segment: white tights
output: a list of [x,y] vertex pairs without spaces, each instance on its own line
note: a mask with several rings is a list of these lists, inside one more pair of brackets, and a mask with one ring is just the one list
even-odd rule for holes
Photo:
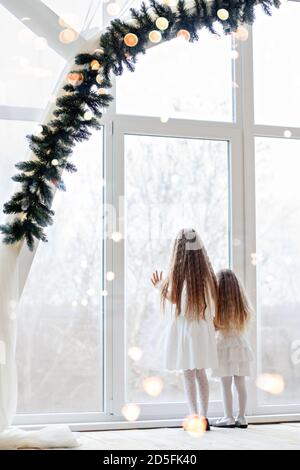
[[232,383],[232,379],[234,379],[234,383],[238,394],[239,410],[239,417],[245,417],[247,398],[247,392],[246,388],[245,377],[241,376],[237,376],[231,377],[221,377],[222,389],[223,402],[224,404],[225,418],[233,418],[233,406]]
[[[184,388],[187,401],[189,409],[191,415],[198,414],[203,417],[207,417],[208,406],[209,398],[209,386],[207,378],[205,369],[190,369],[188,370],[184,370],[183,373]],[[200,413],[198,413],[197,398],[197,394],[196,385],[198,385],[199,396],[200,406]]]

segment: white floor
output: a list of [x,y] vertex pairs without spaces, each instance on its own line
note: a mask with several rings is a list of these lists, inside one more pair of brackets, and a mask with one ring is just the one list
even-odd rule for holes
[[89,432],[80,433],[80,446],[78,450],[92,449],[101,450],[136,450],[140,449],[153,450],[162,450],[166,449],[179,450],[215,449],[234,450],[274,449],[281,450],[300,450],[300,423],[288,423],[284,424],[260,425],[251,425],[247,430],[231,429],[213,429],[200,438],[192,437],[180,428],[169,428],[111,431]]

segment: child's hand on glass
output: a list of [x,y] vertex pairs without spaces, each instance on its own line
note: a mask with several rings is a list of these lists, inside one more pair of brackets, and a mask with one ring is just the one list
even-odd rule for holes
[[154,287],[158,287],[158,286],[161,282],[162,280],[163,272],[160,272],[160,275],[156,269],[155,273],[154,271],[151,278],[151,281]]

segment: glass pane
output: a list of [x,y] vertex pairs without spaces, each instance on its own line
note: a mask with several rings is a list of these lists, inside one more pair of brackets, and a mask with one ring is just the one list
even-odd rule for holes
[[26,137],[33,129],[35,125],[33,122],[16,121],[6,120],[0,120],[1,161],[0,184],[0,224],[2,224],[5,220],[6,215],[2,212],[3,205],[10,197],[16,184],[10,178],[19,171],[13,166],[18,162],[24,159],[28,150],[28,143]]
[[7,45],[1,49],[2,72],[0,80],[0,105],[11,105],[44,108],[48,101],[65,63],[63,59],[47,45],[46,38],[42,38],[35,35],[32,31],[21,22],[7,11],[4,7],[0,5],[0,18],[1,22],[0,37],[0,43]]
[[272,18],[268,17],[262,13],[257,15],[257,19],[254,25],[254,74],[255,96],[255,121],[259,124],[299,126],[300,89],[299,85],[300,79],[300,67],[299,54],[300,32],[299,26],[300,18],[300,4],[292,1],[283,5],[279,10],[275,9]]
[[179,39],[164,43],[149,49],[145,56],[139,57],[135,72],[125,71],[123,75],[117,79],[117,112],[125,114],[156,116],[166,118],[186,118],[219,121],[233,121],[232,93],[231,37],[223,37],[218,40],[209,33],[202,30],[200,34],[200,38],[198,42],[192,44]]
[[[160,311],[159,298],[156,291],[151,287],[150,278],[153,269],[161,269],[167,272],[172,240],[180,228],[193,226],[201,234],[216,270],[229,264],[228,218],[229,208],[228,155],[228,142],[222,141],[127,135],[125,139],[126,185],[126,219],[127,223],[126,244],[126,306],[128,361],[127,368],[127,398],[131,401],[146,402],[152,399],[144,390],[142,382],[146,377],[158,375],[164,382],[164,390],[157,400],[166,402],[183,400],[181,377],[171,372],[162,371],[165,323]],[[217,382],[211,382],[211,399],[219,398],[219,386]],[[131,348],[138,348],[143,352],[142,360],[137,360],[140,352]]]
[[63,30],[63,27],[69,26],[79,32],[93,29],[101,29],[103,26],[103,4],[102,0],[43,0],[43,2],[61,18],[60,23]]
[[[257,268],[258,312],[260,324],[259,341],[259,364],[260,374],[269,374],[260,377],[260,388],[266,388],[270,392],[259,389],[259,404],[299,404],[300,370],[300,318],[299,314],[300,306],[300,293],[299,289],[300,275],[300,189],[299,182],[300,160],[300,141],[268,138],[256,138],[256,187],[257,229]],[[284,390],[280,393],[284,383]]]
[[17,350],[19,389],[18,412],[29,413],[87,411],[99,411],[103,409],[103,318],[101,294],[102,250],[102,163],[103,138],[102,132],[98,132],[87,142],[77,145],[75,150],[74,161],[78,168],[78,174],[65,174],[67,193],[57,192],[54,200],[55,220],[54,224],[48,231],[49,243],[39,245],[22,297],[18,321],[18,339]]

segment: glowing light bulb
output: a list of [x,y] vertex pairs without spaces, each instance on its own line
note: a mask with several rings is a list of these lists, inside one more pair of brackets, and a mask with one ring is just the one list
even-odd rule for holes
[[258,388],[266,392],[274,395],[278,395],[282,393],[284,391],[285,385],[283,377],[279,374],[275,373],[263,373],[258,376],[256,380],[256,384]]
[[111,271],[109,271],[106,273],[106,277],[107,281],[113,281],[115,278],[115,273]]
[[161,32],[156,30],[154,30],[150,32],[148,36],[150,41],[150,42],[155,43],[159,43],[161,41],[162,37]]
[[220,20],[225,21],[229,18],[229,13],[226,9],[222,8],[217,11],[217,15]]
[[141,411],[139,406],[135,404],[127,404],[125,405],[124,405],[121,411],[123,416],[124,416],[127,421],[136,421],[138,418],[140,414],[140,410]]
[[242,41],[246,41],[248,39],[249,35],[249,33],[246,27],[244,26],[239,26],[234,34],[234,37],[238,40]]
[[84,114],[84,120],[88,121],[92,119],[93,115],[90,111],[86,111]]
[[138,347],[130,347],[128,350],[128,354],[130,358],[134,361],[139,361],[141,358],[143,354],[142,350]]
[[98,60],[94,59],[95,60],[92,60],[90,64],[91,68],[91,69],[96,71],[100,69],[101,66]]
[[178,38],[188,41],[190,40],[190,35],[189,31],[185,30],[186,29],[182,29],[177,32],[177,38]]
[[59,33],[59,40],[64,44],[68,44],[73,42],[77,39],[79,35],[78,34],[74,29],[70,28],[66,28]]
[[59,162],[57,159],[53,159],[51,162],[51,165],[54,166],[58,166]]
[[138,38],[136,34],[132,33],[127,33],[124,37],[124,39],[123,39],[126,46],[131,47],[135,47],[138,43]]
[[78,86],[82,84],[84,79],[84,77],[82,73],[80,72],[71,72],[67,75],[67,79],[68,83],[72,85],[73,86]]
[[122,234],[119,232],[113,232],[111,237],[114,242],[120,242],[122,239]]
[[106,8],[108,15],[113,16],[114,16],[118,15],[120,11],[120,7],[117,2],[112,2],[108,4]]
[[155,23],[157,28],[162,31],[166,30],[169,26],[169,21],[164,17],[158,17]]
[[156,397],[160,395],[163,389],[164,384],[162,379],[160,377],[154,376],[152,377],[148,377],[143,380],[143,387],[147,394],[153,397]]
[[191,415],[186,417],[182,424],[183,429],[189,433],[192,437],[198,437],[196,438],[202,437],[206,430],[206,422],[198,416],[194,415]]
[[291,138],[292,134],[292,133],[291,131],[287,129],[288,130],[285,130],[283,134],[285,138]]
[[104,88],[99,88],[97,92],[99,95],[106,95],[108,93],[106,89]]

